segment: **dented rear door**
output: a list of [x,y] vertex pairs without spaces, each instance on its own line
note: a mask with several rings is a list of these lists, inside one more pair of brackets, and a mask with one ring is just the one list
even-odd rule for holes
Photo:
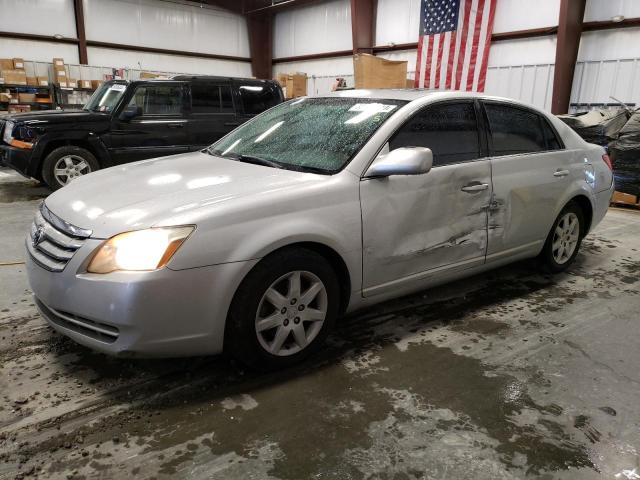
[[407,122],[390,140],[389,149],[411,146],[424,146],[432,149],[434,156],[434,166],[428,174],[413,176],[395,176],[379,179],[364,179],[360,183],[363,238],[363,296],[370,296],[400,287],[444,270],[469,268],[484,263],[487,245],[487,211],[492,193],[490,161],[485,158],[477,127],[476,108],[473,101],[463,102],[457,101],[429,106]]

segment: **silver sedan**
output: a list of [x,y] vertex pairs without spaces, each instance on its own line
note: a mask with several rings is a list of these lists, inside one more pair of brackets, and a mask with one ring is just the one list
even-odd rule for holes
[[172,356],[214,354],[226,351],[258,369],[289,366],[320,347],[335,320],[347,312],[525,258],[536,257],[552,273],[566,269],[577,255],[582,238],[604,217],[613,191],[611,166],[603,148],[587,143],[552,115],[511,100],[453,92],[352,90],[315,98],[302,98],[279,105],[238,128],[206,150],[108,168],[80,178],[47,198],[36,217],[26,241],[29,280],[41,313],[56,330],[93,349],[117,355]]

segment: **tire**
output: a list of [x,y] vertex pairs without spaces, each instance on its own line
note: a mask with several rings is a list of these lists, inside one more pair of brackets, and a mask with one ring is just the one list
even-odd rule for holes
[[[42,170],[42,177],[45,183],[53,190],[58,190],[76,178],[99,169],[100,165],[95,156],[89,151],[83,148],[75,146],[64,146],[55,149],[48,154],[43,163]],[[59,173],[64,170],[65,174]]]
[[[319,349],[333,326],[338,315],[340,302],[339,280],[334,270],[322,256],[311,250],[303,248],[291,248],[276,252],[265,258],[246,276],[234,296],[227,319],[225,339],[225,352],[253,369],[264,371],[282,369],[298,363]],[[296,271],[300,274],[300,297],[290,291],[292,279],[295,286]],[[324,320],[319,319],[324,310]]]
[[[584,214],[580,206],[574,202],[570,202],[565,206],[556,219],[549,233],[542,251],[539,257],[544,268],[551,273],[558,273],[566,270],[574,261],[577,255],[583,238],[585,234],[585,225]],[[571,226],[574,221],[578,222],[577,226],[573,227]]]

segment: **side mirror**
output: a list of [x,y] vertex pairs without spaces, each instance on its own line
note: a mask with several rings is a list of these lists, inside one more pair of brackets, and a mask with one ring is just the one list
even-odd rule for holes
[[130,120],[135,117],[143,115],[142,114],[142,109],[140,106],[134,105],[128,105],[122,112],[120,115],[120,119],[125,120]]
[[380,155],[374,161],[367,171],[365,177],[368,178],[377,178],[386,177],[394,175],[418,175],[427,173],[431,170],[433,162],[433,156],[432,152],[429,148],[419,147],[404,147],[393,150],[388,153]]

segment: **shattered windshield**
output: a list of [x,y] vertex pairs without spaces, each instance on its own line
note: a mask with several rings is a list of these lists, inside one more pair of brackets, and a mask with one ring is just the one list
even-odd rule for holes
[[342,169],[362,147],[375,131],[398,109],[408,102],[392,100],[331,97],[332,98],[303,98],[285,103],[267,111],[241,126],[209,148],[208,153],[237,160],[280,168],[323,173],[332,173]]
[[90,111],[111,112],[115,108],[125,91],[126,91],[127,85],[122,83],[105,83],[97,89],[83,108]]

